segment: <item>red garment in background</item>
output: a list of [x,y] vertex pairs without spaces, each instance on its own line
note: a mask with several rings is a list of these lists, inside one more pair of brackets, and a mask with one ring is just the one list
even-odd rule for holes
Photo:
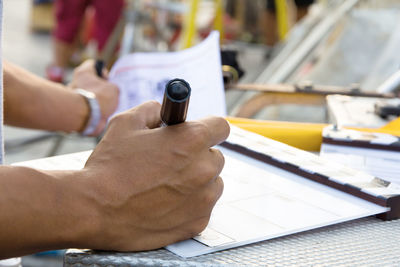
[[86,9],[91,6],[95,11],[93,31],[93,37],[97,42],[99,51],[101,51],[105,45],[109,36],[112,32],[122,13],[124,5],[124,0],[55,0],[56,21],[56,25],[53,35],[54,33],[55,38],[61,41],[72,44],[76,39],[80,31],[85,13]]

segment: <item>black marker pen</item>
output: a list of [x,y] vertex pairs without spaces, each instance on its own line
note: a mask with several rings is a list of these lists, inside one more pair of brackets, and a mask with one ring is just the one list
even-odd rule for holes
[[191,91],[190,85],[186,81],[182,79],[173,79],[166,84],[163,101],[160,114],[162,123],[163,126],[176,124],[184,122],[186,118],[189,102]]
[[95,70],[98,77],[103,78],[104,78],[103,75],[103,71],[105,64],[105,62],[103,60],[99,59],[98,58],[95,62]]

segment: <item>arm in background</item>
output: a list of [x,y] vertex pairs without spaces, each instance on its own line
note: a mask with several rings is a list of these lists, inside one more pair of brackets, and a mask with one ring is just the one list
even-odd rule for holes
[[75,70],[73,80],[70,87],[66,86],[43,79],[10,63],[5,62],[4,67],[4,73],[5,123],[15,126],[47,130],[55,131],[78,132],[84,129],[90,111],[85,99],[70,88],[82,88],[95,94],[100,106],[101,112],[101,120],[97,130],[97,134],[101,132],[105,126],[108,118],[114,111],[118,103],[118,97],[119,91],[116,85],[110,83],[103,79],[97,77],[94,71],[93,61],[86,61]]

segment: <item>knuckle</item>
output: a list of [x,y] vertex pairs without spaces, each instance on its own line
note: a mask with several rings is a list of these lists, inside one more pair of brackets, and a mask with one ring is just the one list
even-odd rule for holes
[[205,195],[203,200],[206,205],[207,207],[208,205],[208,208],[212,207],[216,201],[218,197],[217,192],[212,191],[208,191]]
[[195,236],[202,232],[207,226],[210,218],[210,216],[205,216],[207,217],[203,217],[196,221],[191,227],[190,231],[192,236]]
[[219,120],[219,125],[220,125],[226,128],[230,128],[228,121],[224,118],[222,117],[215,116],[213,117],[217,120]]
[[217,188],[217,199],[219,199],[223,192],[224,188],[224,183],[222,178],[220,177],[219,176],[216,180]]
[[205,124],[200,122],[195,122],[190,129],[190,133],[189,135],[191,140],[195,143],[201,146],[205,146],[210,138],[210,133],[208,128]]
[[216,116],[212,117],[218,123],[216,123],[221,130],[222,128],[222,132],[224,135],[226,139],[229,136],[230,132],[230,126],[227,120],[221,117],[217,117]]
[[155,100],[150,100],[145,102],[141,105],[137,107],[139,110],[142,109],[159,109],[161,105],[160,103]]
[[127,115],[124,111],[123,113],[120,113],[114,116],[110,119],[109,125],[111,126],[117,124],[117,125],[121,123],[121,122],[126,120]]
[[219,117],[220,122],[219,123],[220,126],[225,128],[226,131],[229,136],[230,129],[230,126],[227,120],[221,117]]
[[148,116],[148,114],[159,111],[161,107],[161,104],[158,102],[154,100],[150,100],[152,101],[148,101],[140,105],[133,109],[134,112],[139,116]]
[[224,186],[224,185],[223,181],[221,177],[217,177],[217,178],[213,184],[212,185],[213,188],[212,189],[207,191],[208,192],[205,196],[204,198],[204,202],[207,203],[209,208],[212,209],[215,204],[222,194]]
[[151,100],[144,103],[146,104],[153,107],[153,106],[156,107],[160,107],[161,105],[158,101],[154,100]]
[[222,169],[225,164],[225,158],[223,154],[220,150],[216,149],[212,149],[212,150],[215,154],[216,162],[218,162],[221,169],[222,171]]
[[202,170],[201,174],[204,178],[204,179],[208,181],[209,180],[215,178],[219,173],[219,171],[218,164],[217,164],[214,162],[213,162],[209,164],[205,164],[201,166]]

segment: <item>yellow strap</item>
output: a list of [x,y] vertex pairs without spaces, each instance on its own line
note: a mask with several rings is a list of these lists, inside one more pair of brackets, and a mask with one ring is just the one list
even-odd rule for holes
[[243,129],[257,133],[264,136],[307,151],[319,151],[322,140],[322,131],[324,127],[328,126],[328,124],[305,123],[274,121],[257,120],[232,117],[228,117],[227,120],[231,123]]
[[193,44],[193,40],[197,31],[196,22],[196,17],[199,5],[199,0],[192,0],[189,2],[191,2],[189,10],[186,15],[185,19],[183,35],[183,43],[182,47],[183,49],[191,47]]
[[[307,123],[275,121],[257,120],[244,118],[228,117],[227,120],[231,123],[239,127],[259,134],[264,136],[287,144],[304,150],[313,151],[319,151],[321,145],[323,128],[330,124]],[[366,132],[383,133],[400,136],[400,118],[396,119],[381,128],[365,128],[345,127],[354,130]]]
[[284,40],[289,30],[288,10],[288,6],[286,0],[275,0],[276,13],[278,28],[278,32],[280,40]]

